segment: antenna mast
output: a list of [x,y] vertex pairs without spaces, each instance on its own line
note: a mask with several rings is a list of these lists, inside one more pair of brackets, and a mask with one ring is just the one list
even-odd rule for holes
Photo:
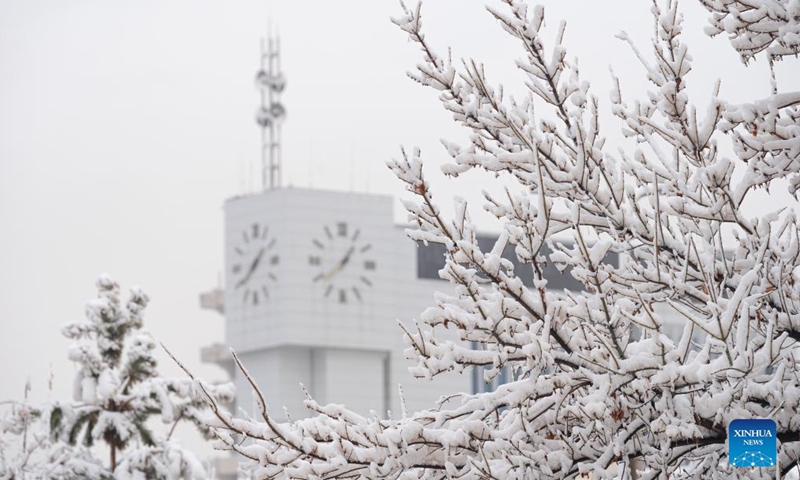
[[286,111],[280,100],[281,95],[286,85],[286,80],[281,70],[280,61],[280,37],[269,34],[267,38],[261,40],[261,51],[260,68],[255,78],[256,86],[260,90],[261,104],[256,114],[256,122],[261,129],[262,148],[261,157],[261,177],[263,190],[278,188],[281,184],[281,125],[286,115]]

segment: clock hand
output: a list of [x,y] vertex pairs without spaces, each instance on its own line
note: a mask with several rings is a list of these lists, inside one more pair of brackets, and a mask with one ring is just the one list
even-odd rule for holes
[[344,257],[340,262],[340,263],[342,267],[347,264],[351,256],[355,249],[355,247],[351,246]]
[[343,265],[341,264],[343,263],[339,262],[327,273],[324,276],[325,280],[330,278],[341,269]]
[[235,288],[238,288],[242,286],[248,281],[255,271],[259,264],[265,252],[265,248],[263,246],[251,264],[246,274],[240,281],[236,283]]
[[323,277],[327,279],[332,277],[336,273],[344,267],[348,262],[356,247],[352,246],[347,252],[343,258]]

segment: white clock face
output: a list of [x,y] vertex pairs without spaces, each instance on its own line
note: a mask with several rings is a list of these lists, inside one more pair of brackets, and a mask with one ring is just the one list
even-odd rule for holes
[[231,263],[230,277],[233,281],[233,288],[243,305],[254,307],[266,302],[270,296],[269,286],[277,280],[274,272],[279,262],[279,257],[274,251],[276,240],[270,236],[268,228],[261,223],[254,223],[244,229],[236,240],[236,245],[233,251],[233,259]]
[[312,246],[312,251],[307,261],[314,271],[312,281],[323,286],[323,294],[324,298],[342,303],[361,302],[369,288],[373,285],[372,276],[377,266],[372,256],[372,245],[361,237],[361,230],[344,222],[338,222],[333,224],[324,226],[321,234],[311,240]]

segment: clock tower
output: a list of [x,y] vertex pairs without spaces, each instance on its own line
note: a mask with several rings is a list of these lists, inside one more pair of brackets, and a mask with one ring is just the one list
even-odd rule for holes
[[[470,390],[469,375],[440,376],[433,382],[413,379],[409,373],[402,332],[396,322],[415,319],[433,300],[434,291],[452,288],[417,263],[421,258],[416,244],[408,239],[402,226],[394,225],[392,197],[281,187],[281,126],[286,112],[279,98],[287,83],[280,69],[278,38],[270,38],[262,43],[261,67],[255,78],[262,100],[255,117],[262,137],[262,193],[232,197],[225,204],[224,290],[201,297],[203,305],[225,313],[225,343],[235,351],[264,394],[273,413],[286,406],[293,419],[309,415],[303,406],[304,394],[300,384],[320,403],[338,402],[363,415],[373,411],[384,418],[389,410],[400,412],[398,384],[402,382],[408,409],[428,408],[444,393]],[[204,348],[203,359],[220,364],[232,374],[237,388],[237,406],[254,413],[250,385],[243,375],[232,367],[222,344]],[[433,265],[443,262],[443,255],[435,255]]]
[[[455,375],[443,381],[432,382],[413,379],[407,371],[410,362],[403,357],[405,347],[397,320],[408,321],[419,315],[432,300],[434,287],[449,289],[447,282],[418,279],[416,244],[407,238],[402,227],[393,224],[392,197],[384,196],[291,188],[282,188],[230,199],[225,203],[225,291],[226,343],[235,350],[262,389],[272,409],[287,407],[294,419],[306,415],[300,383],[319,401],[341,403],[364,415],[373,410],[384,417],[387,410],[399,411],[398,382],[403,384],[409,405],[430,406],[443,391],[469,391],[469,377]],[[250,387],[241,375],[236,375],[238,406],[251,410]]]

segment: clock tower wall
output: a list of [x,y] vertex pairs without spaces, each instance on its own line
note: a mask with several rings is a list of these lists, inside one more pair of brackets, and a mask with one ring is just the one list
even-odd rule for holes
[[[272,411],[286,405],[294,418],[305,416],[300,381],[320,403],[342,403],[364,415],[373,409],[384,415],[387,408],[399,414],[400,408],[397,386],[401,382],[409,410],[430,407],[442,394],[470,390],[469,375],[452,373],[437,376],[433,381],[412,378],[407,369],[415,363],[405,358],[405,345],[397,320],[409,323],[434,303],[434,292],[453,290],[446,281],[419,278],[416,245],[393,220],[393,198],[384,196],[287,188],[228,200],[225,205],[226,313],[226,342],[237,351],[264,391]],[[238,405],[251,411],[250,386],[237,374]],[[258,224],[259,242],[253,243],[253,228]],[[257,302],[249,292],[261,292]]]
[[[260,349],[288,344],[304,344],[342,348],[369,348],[396,332],[394,321],[386,317],[385,305],[391,302],[392,271],[381,267],[393,254],[391,248],[394,231],[392,223],[392,199],[387,196],[364,195],[299,189],[282,189],[230,200],[226,205],[226,342],[238,351]],[[239,260],[244,231],[262,222],[275,240],[273,265],[258,266],[254,275],[243,285],[232,271],[232,266]],[[260,291],[265,285],[270,296],[253,305],[252,296],[245,298],[248,287]],[[239,276],[253,261],[245,254]]]

